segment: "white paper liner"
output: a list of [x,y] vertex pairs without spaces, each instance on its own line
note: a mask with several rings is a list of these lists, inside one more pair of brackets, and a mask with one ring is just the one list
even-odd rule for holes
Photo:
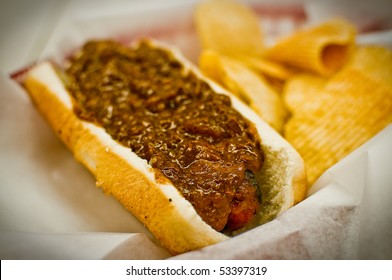
[[57,234],[41,233],[11,232],[1,231],[0,235],[3,245],[0,254],[1,259],[31,259],[54,260],[58,259],[67,260],[89,260],[93,259],[116,260],[128,259],[141,260],[168,258],[169,254],[161,248],[150,241],[146,235],[139,233],[132,234],[120,233],[106,233],[102,232],[92,233],[79,233]]

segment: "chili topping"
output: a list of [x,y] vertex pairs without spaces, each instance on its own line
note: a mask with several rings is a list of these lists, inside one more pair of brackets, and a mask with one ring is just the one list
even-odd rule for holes
[[258,188],[259,183],[255,175],[262,168],[263,156],[259,136],[254,125],[233,108],[229,97],[215,92],[208,84],[200,79],[191,71],[184,69],[183,65],[168,51],[154,46],[147,41],[143,41],[134,49],[113,41],[88,41],[79,53],[72,57],[66,71],[67,86],[74,97],[74,109],[79,118],[95,123],[104,128],[111,137],[134,152],[140,157],[148,161],[158,175],[163,173],[194,207],[203,220],[217,230],[234,230],[242,227],[250,221],[257,211],[261,200]]

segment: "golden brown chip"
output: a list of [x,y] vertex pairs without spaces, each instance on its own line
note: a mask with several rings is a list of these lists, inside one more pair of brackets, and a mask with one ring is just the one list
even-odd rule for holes
[[210,0],[199,3],[196,7],[194,15],[194,20],[198,36],[202,49],[211,49],[223,54],[230,55],[246,54],[247,55],[259,55],[263,49],[263,40],[262,31],[258,19],[251,9],[243,4],[232,0]]
[[285,137],[299,152],[306,163],[309,183],[312,183],[327,169],[364,143],[392,122],[392,91],[378,83],[357,69],[345,69],[329,80],[322,91],[318,93],[321,98],[312,99],[313,106],[311,110],[294,112],[292,117],[285,126]]
[[327,81],[328,80],[320,76],[309,74],[302,73],[294,76],[287,81],[284,86],[282,94],[284,102],[286,106],[290,112],[297,112],[302,110],[306,113],[307,108],[315,104],[314,99],[320,98],[321,93]]
[[252,108],[268,123],[278,131],[281,132],[287,113],[280,95],[270,87],[266,81],[259,75],[250,69],[239,61],[220,55],[216,52],[209,50],[210,51],[205,51],[200,55],[199,65],[202,71],[208,76],[216,81],[236,95]]
[[348,62],[345,66],[345,68],[353,68],[358,70],[362,72],[376,81],[382,83],[387,87],[392,88],[392,52],[388,49],[384,47],[378,46],[370,45],[368,46],[357,46],[351,57]]
[[[284,126],[283,135],[299,152],[306,163],[309,183],[313,184],[323,172],[364,143],[392,122],[392,52],[382,47],[355,45],[356,30],[352,24],[342,19],[332,19],[320,25],[301,30],[279,41],[269,49],[263,50],[262,30],[257,19],[250,9],[238,3],[228,0],[210,0],[198,5],[195,14],[195,23],[203,51],[199,61],[201,69],[205,74],[231,91],[248,104],[276,129],[280,131],[290,111],[292,116]],[[276,82],[282,91],[282,97],[271,82]]]
[[340,19],[333,19],[317,26],[299,31],[286,38],[279,41],[263,54],[268,58],[274,60],[319,74],[329,76],[338,70],[346,61],[349,53],[354,44],[356,32],[352,24]]
[[281,64],[274,61],[268,60],[264,58],[247,55],[237,55],[236,58],[257,72],[267,77],[284,81],[291,77],[295,74],[294,70],[284,66]]

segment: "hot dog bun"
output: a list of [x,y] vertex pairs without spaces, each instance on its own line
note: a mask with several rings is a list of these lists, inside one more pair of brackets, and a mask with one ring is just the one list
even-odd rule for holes
[[[77,160],[87,167],[96,179],[97,186],[101,187],[105,193],[112,195],[130,212],[138,218],[153,234],[166,249],[173,254],[177,254],[211,245],[226,240],[229,236],[215,230],[201,219],[192,206],[168,180],[161,180],[155,176],[152,168],[147,161],[139,157],[128,148],[121,145],[107,134],[104,129],[92,123],[79,119],[73,111],[73,102],[70,94],[65,87],[60,73],[54,64],[47,60],[38,64],[26,74],[23,84],[38,110],[43,115],[54,131],[72,152]],[[272,219],[304,198],[306,191],[306,177],[303,161],[293,147],[255,113],[235,97],[206,78],[174,48],[162,44],[155,41],[149,41],[150,44],[170,51],[184,66],[209,84],[217,92],[229,95],[232,101],[232,106],[236,109],[246,118],[255,124],[262,140],[262,146],[265,156],[265,160],[262,170],[258,175],[262,182],[260,187],[263,197],[263,201],[254,224],[246,226],[245,230],[268,221]]]

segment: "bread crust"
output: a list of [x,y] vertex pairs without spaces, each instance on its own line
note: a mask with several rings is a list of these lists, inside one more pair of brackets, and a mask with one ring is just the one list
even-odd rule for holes
[[[106,193],[112,195],[130,212],[138,218],[170,253],[177,254],[211,245],[225,240],[229,237],[213,229],[200,218],[192,206],[168,180],[161,178],[156,178],[152,167],[148,165],[147,161],[140,158],[129,149],[121,145],[111,138],[102,128],[78,118],[73,111],[71,98],[52,64],[47,61],[39,64],[28,73],[24,81],[24,85],[37,108],[60,138],[73,153],[76,159],[86,166],[95,177],[98,185]],[[172,51],[175,55],[184,65],[206,81],[217,91],[232,96],[233,106],[242,113],[245,117],[254,122],[260,134],[263,150],[266,154],[266,167],[262,169],[260,176],[266,180],[262,197],[273,197],[272,201],[263,203],[260,211],[271,211],[267,214],[259,213],[256,225],[261,224],[275,217],[304,198],[306,191],[306,178],[303,161],[295,150],[279,135],[244,104],[207,79],[178,53]]]

